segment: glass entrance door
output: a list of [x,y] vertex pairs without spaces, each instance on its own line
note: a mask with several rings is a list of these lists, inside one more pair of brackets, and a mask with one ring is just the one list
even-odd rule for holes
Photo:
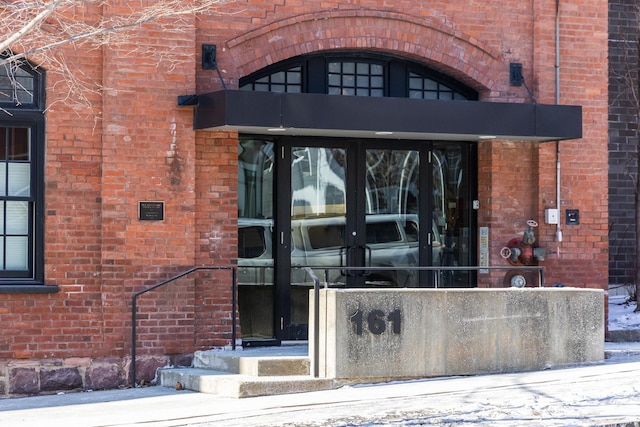
[[[353,144],[343,147],[292,146],[291,179],[291,267],[312,266],[318,278],[332,286],[359,286],[414,287],[418,285],[418,273],[405,268],[419,265],[419,165],[420,153],[416,150],[396,150],[368,148]],[[294,269],[291,276],[291,284],[308,286],[310,279],[304,270]],[[370,269],[365,267],[385,267]]]
[[332,141],[332,146],[293,145],[289,148],[291,155],[289,225],[291,241],[289,282],[291,293],[289,299],[292,332],[306,331],[308,320],[308,292],[314,283],[302,267],[311,267],[322,283],[332,287],[404,287],[434,286],[438,277],[431,272],[421,272],[410,267],[441,265],[442,240],[431,214],[429,192],[425,192],[422,200],[419,188],[430,186],[429,151],[415,143],[393,143],[398,149],[390,149],[388,141]]
[[240,144],[239,209],[239,299],[242,339],[307,339],[308,294],[313,282],[303,267],[311,267],[322,282],[332,287],[410,287],[467,286],[471,284],[469,275],[441,271],[421,271],[410,268],[419,266],[468,265],[472,262],[469,218],[468,150],[464,145],[403,141],[282,138],[274,141],[242,140]]
[[274,241],[275,229],[274,188],[276,165],[273,141],[246,138],[239,141],[238,164],[238,304],[240,322],[240,328],[243,340],[265,344],[274,342],[276,335],[275,322]]
[[[430,149],[431,199],[432,225],[436,239],[433,249],[434,253],[434,265],[457,267],[476,265],[476,234],[475,217],[472,205],[476,190],[471,185],[471,177],[476,175],[471,165],[476,163],[470,161],[471,154],[469,147],[461,144],[439,143],[434,143]],[[440,273],[434,276],[435,286],[440,287],[471,287],[476,286],[476,272],[472,271],[443,269]]]

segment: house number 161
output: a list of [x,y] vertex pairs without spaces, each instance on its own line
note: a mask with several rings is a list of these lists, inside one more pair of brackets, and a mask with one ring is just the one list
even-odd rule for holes
[[399,309],[394,310],[386,315],[382,310],[376,309],[372,310],[367,314],[365,319],[365,315],[362,310],[357,309],[350,317],[350,321],[355,325],[355,333],[358,335],[362,335],[363,327],[365,321],[369,331],[375,335],[379,335],[385,332],[387,325],[387,321],[391,323],[392,330],[394,334],[400,334],[401,330],[401,314]]

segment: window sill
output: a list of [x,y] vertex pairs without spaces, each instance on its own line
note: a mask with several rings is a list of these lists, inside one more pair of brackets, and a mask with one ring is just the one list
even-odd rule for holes
[[48,294],[55,293],[59,292],[59,287],[56,285],[28,284],[8,284],[6,285],[0,284],[0,294]]

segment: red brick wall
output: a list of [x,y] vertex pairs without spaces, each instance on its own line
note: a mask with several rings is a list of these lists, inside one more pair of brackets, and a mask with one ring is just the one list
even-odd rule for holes
[[[131,350],[131,298],[134,293],[193,267],[196,263],[196,150],[191,109],[177,109],[177,95],[195,92],[195,20],[192,16],[190,26],[186,21],[154,23],[133,30],[125,41],[99,47],[85,45],[67,46],[58,52],[90,89],[83,92],[90,106],[69,92],[62,77],[52,67],[47,76],[49,106],[46,115],[46,194],[45,283],[59,286],[59,293],[46,295],[0,295],[2,322],[6,325],[0,343],[0,394],[28,394],[47,390],[45,371],[55,368],[76,370],[83,379],[83,387],[112,387],[126,383],[129,368],[127,358]],[[166,365],[164,355],[192,353],[194,349],[222,344],[221,340],[201,339],[195,331],[196,301],[202,310],[211,307],[205,297],[215,285],[223,287],[230,302],[230,279],[219,275],[202,286],[176,284],[140,300],[139,353],[162,356],[151,361],[151,368]],[[138,221],[138,202],[145,200],[164,201],[165,221]],[[91,19],[116,13],[115,7],[105,6],[78,15]],[[214,325],[228,341],[228,325]],[[141,375],[148,380],[154,376],[151,369]],[[226,198],[227,203],[235,206],[232,196]],[[24,382],[35,383],[33,387],[24,388]],[[105,383],[105,369],[112,376]]]
[[[103,96],[103,127],[102,146],[103,162],[102,185],[102,248],[101,259],[105,322],[111,322],[111,327],[105,330],[104,340],[123,351],[126,344],[122,340],[129,332],[128,302],[122,297],[165,278],[178,269],[185,269],[193,265],[194,250],[193,245],[194,234],[193,225],[195,209],[193,160],[195,155],[189,112],[176,109],[176,92],[189,84],[188,80],[194,74],[185,57],[183,66],[171,71],[162,65],[156,66],[158,59],[145,53],[129,55],[133,46],[126,45],[119,49],[110,49],[104,53],[106,65],[103,73],[107,89]],[[165,205],[165,221],[138,221],[138,203],[145,200],[163,201]],[[173,43],[182,43],[185,49],[193,48],[188,33],[174,40],[165,35]],[[148,42],[151,47],[162,40],[152,36]],[[141,44],[143,39],[136,37],[137,42]]]
[[[425,2],[399,1],[315,2],[292,0],[271,2],[241,1],[221,3],[221,12],[184,20],[163,31],[158,23],[137,28],[128,43],[95,49],[67,46],[63,52],[75,71],[96,89],[87,93],[92,110],[75,98],[62,101],[65,93],[54,70],[49,71],[46,152],[46,203],[45,282],[60,286],[60,293],[47,295],[0,295],[0,314],[4,329],[0,341],[0,395],[38,392],[18,388],[12,379],[24,374],[29,379],[53,365],[78,370],[86,386],[111,386],[126,381],[131,334],[131,294],[194,266],[234,264],[236,255],[237,135],[193,131],[191,107],[177,108],[177,96],[222,89],[217,71],[201,71],[200,43],[217,44],[219,70],[228,88],[236,88],[241,77],[268,65],[301,54],[334,49],[365,49],[389,53],[427,64],[462,81],[479,91],[482,101],[532,102],[524,87],[509,87],[509,62],[522,62],[525,79],[539,103],[555,103],[555,0],[492,3],[484,1],[454,0]],[[490,141],[479,144],[479,225],[490,227],[490,264],[506,265],[498,250],[526,227],[526,219],[539,221],[538,244],[559,253],[546,257],[546,283],[607,288],[607,3],[594,0],[570,4],[560,2],[561,21],[560,104],[583,105],[583,140],[560,142],[562,173],[561,221],[566,208],[581,209],[581,225],[563,228],[564,241],[554,243],[555,227],[543,224],[543,209],[556,206],[555,193],[556,154],[554,142],[541,145],[512,141]],[[221,272],[195,275],[141,301],[140,353],[151,362],[140,368],[146,378],[174,355],[187,354],[196,349],[230,344],[230,283]],[[138,221],[136,208],[141,200],[165,201],[165,221]],[[113,13],[113,5],[85,12],[86,20]],[[502,286],[501,276],[489,275],[485,286]]]
[[[32,365],[38,366],[38,360],[50,360],[61,365],[59,358],[77,357],[82,358],[101,353],[112,355],[112,350],[100,350],[104,326],[102,313],[101,270],[101,225],[102,125],[99,119],[101,98],[98,91],[85,91],[81,97],[69,99],[67,95],[77,93],[53,66],[53,62],[45,55],[32,59],[48,68],[47,73],[46,153],[45,180],[45,283],[60,285],[61,293],[40,295],[9,294],[0,295],[0,320],[4,327],[0,339],[0,395],[11,392],[13,386],[7,378],[15,367],[30,366],[28,361],[35,360]],[[95,87],[101,83],[102,56],[100,51],[81,51],[68,47],[56,52],[56,58],[67,62],[77,78],[81,75],[91,80]],[[98,8],[88,8],[87,13],[100,13]],[[87,107],[91,103],[93,110]]]
[[[237,264],[237,224],[238,148],[237,135],[211,132],[199,132],[195,141],[197,149],[196,166],[196,218],[195,222],[196,238],[196,265],[231,266]],[[228,274],[222,276],[215,286],[209,286],[202,292],[202,297],[208,301],[207,310],[202,310],[202,319],[207,319],[208,328],[200,321],[202,337],[195,343],[200,346],[223,346],[231,344],[231,334],[232,316],[230,303],[232,299],[231,281]]]
[[[561,182],[560,215],[563,242],[554,242],[555,226],[542,226],[542,240],[548,243],[550,249],[559,252],[548,257],[544,264],[547,268],[546,280],[550,283],[560,283],[570,286],[601,288],[607,289],[608,283],[608,250],[607,113],[607,4],[596,0],[569,4],[560,2],[560,104],[579,105],[583,106],[583,136],[582,140],[564,141],[560,143]],[[553,26],[553,1],[536,2],[536,13],[543,18],[538,21],[534,35],[538,42],[534,51],[534,60],[537,65],[534,80],[539,102],[555,103],[555,80]],[[555,207],[555,180],[552,174],[556,162],[555,144],[546,144],[541,147],[541,184],[539,190],[539,217],[543,218],[544,208]],[[564,224],[565,209],[580,209],[580,226],[568,226]]]

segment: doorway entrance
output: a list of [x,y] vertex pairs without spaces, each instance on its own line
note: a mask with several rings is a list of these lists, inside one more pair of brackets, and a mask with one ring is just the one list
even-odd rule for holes
[[239,249],[238,267],[240,323],[243,342],[255,344],[276,343],[282,340],[308,339],[308,294],[314,283],[303,267],[311,267],[323,283],[333,287],[475,287],[475,276],[470,272],[432,271],[410,269],[421,266],[461,266],[475,264],[474,216],[471,209],[475,189],[469,178],[476,175],[469,166],[475,163],[473,146],[466,143],[329,138],[287,137],[269,139],[242,137],[239,144]]

